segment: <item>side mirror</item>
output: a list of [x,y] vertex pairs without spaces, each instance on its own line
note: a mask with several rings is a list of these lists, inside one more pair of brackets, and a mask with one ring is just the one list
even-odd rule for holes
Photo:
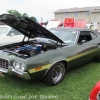
[[11,32],[10,36],[14,36],[16,34],[12,33]]
[[81,45],[87,41],[85,40],[83,40],[79,43],[77,44]]
[[84,43],[87,41],[85,40],[80,41],[83,43]]

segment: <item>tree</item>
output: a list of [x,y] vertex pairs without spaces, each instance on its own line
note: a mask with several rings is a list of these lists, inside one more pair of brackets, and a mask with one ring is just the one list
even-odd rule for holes
[[21,15],[18,11],[14,10],[8,10],[7,12],[12,15],[21,16]]
[[14,15],[20,17],[20,16],[27,17],[36,22],[37,21],[35,17],[31,16],[30,18],[27,13],[22,14],[15,10],[8,10],[7,12],[12,15]]
[[34,17],[30,17],[30,19],[36,22],[36,18]]
[[23,17],[28,17],[29,18],[28,14],[26,13],[22,14]]

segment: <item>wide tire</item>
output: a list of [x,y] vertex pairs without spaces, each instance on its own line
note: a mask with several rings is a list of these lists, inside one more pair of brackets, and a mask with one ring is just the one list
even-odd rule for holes
[[54,64],[49,70],[45,76],[43,80],[44,80],[44,82],[50,85],[56,85],[60,83],[63,79],[65,74],[65,65],[61,62],[57,62],[59,63]]

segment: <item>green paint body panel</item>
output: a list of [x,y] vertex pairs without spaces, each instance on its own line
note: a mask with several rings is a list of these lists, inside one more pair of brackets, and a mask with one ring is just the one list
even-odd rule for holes
[[[32,78],[32,80],[36,81],[41,79],[46,71],[47,70],[41,70],[43,71],[39,71],[31,74],[30,75]],[[42,76],[42,77],[41,78],[41,76]]]

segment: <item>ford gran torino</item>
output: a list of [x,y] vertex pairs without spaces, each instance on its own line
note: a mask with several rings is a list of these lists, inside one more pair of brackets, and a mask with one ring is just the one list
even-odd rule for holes
[[48,30],[47,30],[41,26],[30,19],[25,17],[17,17],[13,15],[5,14],[1,15],[0,16],[0,21],[6,24],[20,32],[24,35],[24,37],[21,42],[7,44],[3,45],[0,46],[0,71],[4,74],[14,75],[20,77],[24,79],[30,79],[37,80],[41,79],[45,82],[50,85],[54,85],[58,84],[63,80],[65,73],[71,69],[81,65],[93,59],[99,62],[100,62],[100,33],[96,31],[88,29],[64,28],[55,28]]

